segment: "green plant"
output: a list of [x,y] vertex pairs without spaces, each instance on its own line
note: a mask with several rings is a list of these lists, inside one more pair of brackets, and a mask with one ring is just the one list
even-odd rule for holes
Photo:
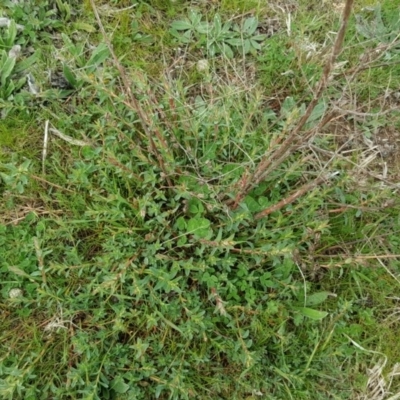
[[241,25],[235,24],[232,29],[238,34],[238,38],[229,40],[228,39],[228,43],[235,46],[239,49],[239,52],[246,54],[251,53],[255,53],[262,48],[261,44],[268,37],[264,34],[258,34],[256,33],[258,26],[258,21],[256,17],[249,17],[242,21]]
[[6,25],[6,29],[1,29],[0,42],[0,49],[4,51],[9,51],[12,47],[12,46],[16,44],[17,28],[15,21],[11,20],[7,20],[10,22]]
[[141,32],[139,25],[136,19],[131,22],[131,30],[130,39],[136,42],[146,44],[151,44],[154,42],[154,38],[151,35]]
[[24,35],[20,40],[20,45],[27,45],[29,42],[34,43],[40,39],[50,40],[53,38],[48,29],[56,29],[62,27],[62,22],[55,17],[56,10],[51,7],[50,3],[46,0],[41,0],[37,2],[22,3],[20,2],[6,1],[4,5],[7,15],[10,19],[15,21],[23,27],[24,31]]
[[[63,34],[62,35],[65,45],[64,49],[74,64],[74,69],[84,71],[83,77],[94,73],[102,63],[106,60],[109,55],[109,51],[105,43],[100,43],[92,52],[89,58],[86,57],[85,44],[80,43],[76,45],[67,35]],[[79,73],[75,73],[68,63],[64,62],[63,65],[63,73],[69,84],[74,88],[81,88],[85,81],[79,77]]]
[[15,83],[11,78],[13,72],[15,67],[16,61],[16,57],[10,57],[3,49],[0,53],[0,85],[1,83],[0,96],[1,100],[5,101],[9,100],[14,91],[19,89],[23,86],[25,82],[25,78],[21,78]]
[[[56,0],[56,2],[57,8],[60,14],[63,21],[66,22],[70,21],[71,19],[71,4],[68,3],[61,0]],[[73,4],[72,4],[73,7],[77,5]]]
[[400,50],[398,37],[397,33],[400,28],[400,10],[396,10],[384,16],[382,14],[381,4],[371,8],[367,8],[364,12],[356,15],[356,30],[363,38],[368,40],[372,43],[383,45],[388,48],[383,49],[387,54],[388,59],[392,58],[391,53],[394,55],[398,54]]
[[21,47],[18,43],[17,34],[17,24],[11,20],[6,30],[2,30],[0,37],[0,47],[4,48],[0,50],[0,107],[3,119],[12,107],[16,100],[17,103],[24,103],[24,94],[17,94],[24,85],[26,81],[26,76],[24,76],[31,66],[35,63],[37,58],[35,54],[25,59],[20,59]]
[[192,10],[189,14],[188,19],[176,21],[172,22],[170,31],[173,36],[177,38],[179,42],[187,44],[195,42],[196,47],[205,47],[208,55],[212,57],[221,53],[231,59],[234,55],[234,49],[243,54],[253,53],[261,49],[261,42],[265,41],[266,35],[256,33],[258,25],[258,20],[254,17],[250,17],[244,20],[241,25],[234,24],[230,21],[223,23],[219,14],[216,13],[212,21],[204,21],[202,15]]
[[0,172],[0,175],[7,189],[14,191],[20,194],[24,193],[25,187],[29,183],[28,173],[31,163],[28,159],[18,166],[13,163],[6,164],[2,164],[2,168],[7,172]]

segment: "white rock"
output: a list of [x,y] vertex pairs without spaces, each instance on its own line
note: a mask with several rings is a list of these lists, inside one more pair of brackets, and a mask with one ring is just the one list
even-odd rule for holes
[[209,64],[208,60],[204,59],[202,59],[197,62],[197,68],[198,72],[208,72],[209,70]]
[[9,57],[17,59],[19,56],[21,52],[21,46],[19,45],[14,45],[10,50],[8,54]]
[[12,298],[16,298],[21,297],[23,296],[23,292],[22,290],[18,288],[14,288],[9,291],[9,297]]

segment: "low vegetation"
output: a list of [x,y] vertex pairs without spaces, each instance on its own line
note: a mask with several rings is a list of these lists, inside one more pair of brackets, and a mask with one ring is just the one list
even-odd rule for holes
[[96,1],[35,0],[30,2],[6,1],[0,8],[0,320],[0,399],[270,399],[317,400],[336,399],[391,400],[400,399],[399,197],[400,5],[394,0],[347,2],[230,0],[200,1],[170,0]]

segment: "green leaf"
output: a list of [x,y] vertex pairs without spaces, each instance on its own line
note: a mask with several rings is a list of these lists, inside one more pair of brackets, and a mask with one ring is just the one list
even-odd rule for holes
[[214,17],[214,24],[215,36],[219,37],[218,36],[220,35],[222,28],[221,18],[218,13]]
[[307,124],[318,121],[325,113],[326,107],[325,101],[323,100],[322,100],[316,105],[307,121]]
[[192,31],[190,30],[188,30],[183,33],[181,33],[175,30],[170,30],[170,33],[182,43],[187,44],[191,43],[192,41]]
[[200,23],[195,27],[195,28],[198,33],[203,34],[209,34],[211,28],[209,24],[210,23],[204,22]]
[[[26,77],[23,77],[19,79],[15,85],[15,90],[18,90],[22,88],[26,83]],[[13,83],[13,86],[14,84],[13,80],[11,83]]]
[[87,23],[83,22],[77,22],[73,24],[73,26],[76,30],[80,31],[84,31],[90,33],[94,33],[96,30],[97,29],[93,26]]
[[183,231],[186,229],[186,222],[184,218],[183,217],[179,217],[176,221],[174,226],[176,230]]
[[232,27],[232,23],[228,21],[229,22],[225,22],[222,28],[221,33],[225,34],[229,32],[231,36],[232,34],[233,33],[228,31],[230,31],[231,27]]
[[243,26],[243,31],[248,35],[250,35],[254,33],[257,28],[258,24],[258,20],[254,17],[250,17],[245,20]]
[[192,214],[200,214],[204,212],[204,207],[202,203],[199,199],[195,198],[192,198],[188,203],[188,211]]
[[188,222],[187,227],[188,233],[196,231],[200,229],[205,229],[209,228],[210,224],[210,222],[208,219],[204,218],[200,218],[196,217],[197,218],[191,218]]
[[8,30],[8,37],[6,41],[6,44],[9,46],[7,47],[12,47],[14,44],[17,33],[17,26],[14,20],[11,20]]
[[329,292],[325,291],[322,292],[314,293],[306,298],[306,305],[309,306],[314,306],[320,304],[326,300],[329,295]]
[[[0,62],[0,67],[4,64],[8,57],[8,55],[6,51],[4,50],[0,50],[1,57]],[[1,40],[1,35],[0,37],[0,42]]]
[[225,40],[225,42],[233,46],[242,46],[243,43],[243,39],[239,38],[231,38],[233,39],[229,39]]
[[218,50],[217,46],[215,44],[211,44],[213,45],[209,46],[208,51],[210,57],[214,57],[217,54]]
[[38,52],[35,52],[34,54],[27,58],[22,61],[18,61],[18,63],[15,67],[15,73],[18,73],[22,72],[33,65],[37,60],[38,58]]
[[99,64],[106,60],[109,55],[109,50],[106,44],[101,42],[93,52],[91,57],[88,61],[86,65],[88,67],[87,71],[90,72],[94,72],[94,71]]
[[243,50],[245,54],[248,54],[250,52],[251,48],[251,43],[249,39],[245,39],[243,45]]
[[315,310],[307,307],[299,307],[295,309],[297,310],[304,316],[314,320],[320,320],[324,318],[328,315],[328,312]]
[[69,4],[65,3],[60,0],[56,0],[57,6],[58,9],[63,16],[64,21],[69,21],[71,17],[71,8]]
[[122,377],[117,376],[112,382],[111,387],[116,393],[121,394],[126,393],[129,389],[129,385],[127,385],[124,381]]
[[287,118],[296,108],[296,102],[293,97],[286,97],[282,105],[281,109],[281,113],[283,117]]
[[195,217],[190,219],[187,224],[187,233],[194,234],[200,238],[204,238],[208,236],[210,232],[210,227],[211,223],[208,219],[199,217]]
[[65,46],[64,46],[72,56],[77,57],[81,56],[80,55],[80,49],[78,49],[77,45],[76,47],[72,41],[66,34],[62,33],[61,34],[62,38],[64,42]]
[[63,73],[65,77],[68,82],[72,87],[76,88],[78,83],[73,72],[72,71],[66,63],[63,63]]
[[176,325],[172,322],[164,317],[159,311],[155,311],[156,314],[169,326],[175,330],[182,334],[182,330]]
[[189,18],[191,22],[193,27],[195,27],[200,24],[202,17],[202,15],[193,10],[191,10],[191,12],[189,14]]
[[7,59],[2,67],[0,71],[1,81],[1,85],[4,86],[6,82],[6,81],[10,76],[14,68],[16,60],[15,58],[7,58]]
[[191,214],[197,214],[199,211],[197,205],[198,204],[192,203],[190,204],[188,209]]
[[177,30],[177,31],[193,29],[193,28],[192,24],[188,21],[182,20],[178,21],[175,21],[171,23],[171,28]]
[[8,268],[10,272],[14,273],[15,274],[26,278],[32,281],[33,281],[33,277],[32,276],[28,274],[20,268],[16,266],[9,266]]
[[251,46],[255,49],[257,50],[261,50],[262,47],[261,44],[256,41],[252,39],[250,39]]
[[253,36],[252,35],[251,40],[260,41],[265,41],[263,40],[267,39],[267,35],[263,34],[261,34],[257,35]]
[[5,86],[4,96],[3,94],[4,99],[8,99],[11,96],[15,89],[15,85],[13,81],[10,81],[6,87]]
[[223,43],[222,49],[224,54],[227,58],[232,59],[234,56],[233,52],[230,46],[225,43]]
[[182,236],[178,239],[177,246],[179,247],[183,246],[187,243],[188,239],[187,241],[187,236]]
[[245,200],[244,201],[246,205],[250,212],[256,212],[260,211],[261,208],[259,203],[251,196],[246,196]]

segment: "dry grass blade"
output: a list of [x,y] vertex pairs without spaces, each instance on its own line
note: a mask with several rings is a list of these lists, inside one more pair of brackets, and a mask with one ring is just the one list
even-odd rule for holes
[[392,369],[388,374],[384,374],[384,369],[386,364],[386,360],[384,358],[379,360],[372,368],[367,371],[368,379],[366,390],[367,392],[360,397],[360,400],[396,400],[400,399],[400,393],[393,394],[390,391],[394,378],[400,374],[400,364],[395,364]]
[[49,131],[58,137],[67,142],[73,145],[79,146],[82,147],[87,146],[91,146],[91,144],[87,142],[77,139],[71,137],[65,134],[54,128],[50,128]]

